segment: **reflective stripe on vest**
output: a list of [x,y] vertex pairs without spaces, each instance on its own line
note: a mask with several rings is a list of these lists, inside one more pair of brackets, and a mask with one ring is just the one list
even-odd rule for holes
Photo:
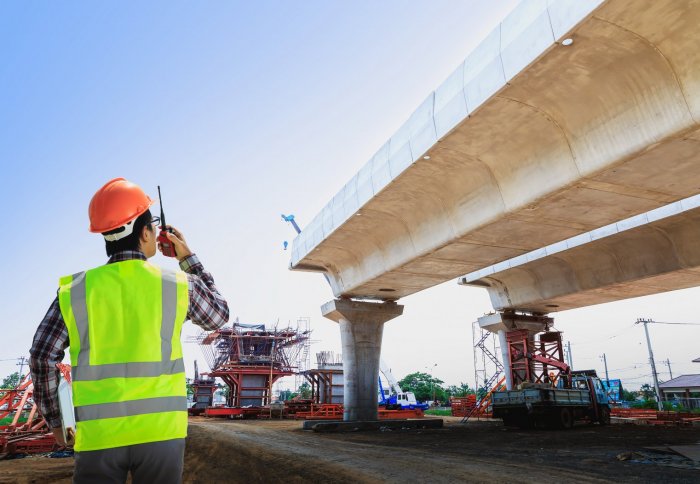
[[88,405],[76,408],[75,416],[77,422],[100,419],[121,417],[154,413],[168,411],[178,411],[186,408],[187,402],[187,397],[158,397],[146,399],[102,404]]
[[187,278],[183,272],[174,273],[163,271],[145,261],[131,260],[107,265],[62,279],[59,291],[59,304],[69,332],[75,412],[77,425],[75,451],[96,450],[185,437],[187,424],[184,365],[179,335],[187,312],[188,300]]
[[108,378],[152,377],[167,374],[172,374],[181,373],[185,371],[183,359],[179,358],[171,361],[127,363],[108,364],[104,365],[71,367],[71,375],[73,381],[90,381]]

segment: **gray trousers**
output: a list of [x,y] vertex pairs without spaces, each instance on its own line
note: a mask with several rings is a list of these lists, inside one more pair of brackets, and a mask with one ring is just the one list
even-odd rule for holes
[[101,450],[75,452],[75,468],[73,480],[73,484],[112,483],[124,484],[130,471],[133,484],[147,483],[159,484],[182,483],[182,478],[185,444],[185,439],[169,440]]

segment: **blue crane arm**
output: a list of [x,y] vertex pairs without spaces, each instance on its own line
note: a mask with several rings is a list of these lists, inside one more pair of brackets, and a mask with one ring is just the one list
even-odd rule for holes
[[301,230],[297,223],[296,224],[295,218],[293,214],[287,215],[281,214],[282,219],[286,222],[290,222],[292,225],[297,234],[301,234]]

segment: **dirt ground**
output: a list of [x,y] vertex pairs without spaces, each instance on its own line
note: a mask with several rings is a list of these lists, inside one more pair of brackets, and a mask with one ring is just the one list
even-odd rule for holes
[[[541,430],[525,431],[504,428],[500,422],[475,422],[461,426],[459,419],[447,417],[444,429],[383,431],[321,434],[300,430],[301,423],[294,421],[233,421],[198,418],[191,420],[186,455],[184,481],[194,483],[227,482],[268,482],[279,479],[285,482],[362,483],[397,482],[610,482],[700,482],[700,469],[678,468],[640,462],[639,454],[632,454],[632,460],[619,461],[617,455],[633,452],[644,452],[644,447],[700,443],[700,428],[667,428],[626,425],[599,426],[579,425],[568,431]],[[0,461],[0,483],[18,482],[69,483],[73,459],[53,459],[33,457],[18,460]]]

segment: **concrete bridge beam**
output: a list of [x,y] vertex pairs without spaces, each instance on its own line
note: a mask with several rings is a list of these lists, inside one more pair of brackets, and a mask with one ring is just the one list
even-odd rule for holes
[[404,307],[393,302],[376,303],[337,299],[322,305],[322,316],[339,323],[341,335],[344,377],[344,421],[372,421],[378,419],[378,374],[384,323],[402,314]]
[[494,309],[498,311],[518,310],[539,313],[549,313],[696,286],[700,285],[700,246],[697,242],[700,238],[700,194],[653,211],[618,222],[474,272],[460,278],[459,283],[488,289]]
[[700,1],[686,0],[523,0],[434,92],[430,93],[406,122],[308,224],[292,244],[291,269],[326,273],[336,297],[359,299],[397,299],[503,261],[697,194],[700,186],[700,31]]

